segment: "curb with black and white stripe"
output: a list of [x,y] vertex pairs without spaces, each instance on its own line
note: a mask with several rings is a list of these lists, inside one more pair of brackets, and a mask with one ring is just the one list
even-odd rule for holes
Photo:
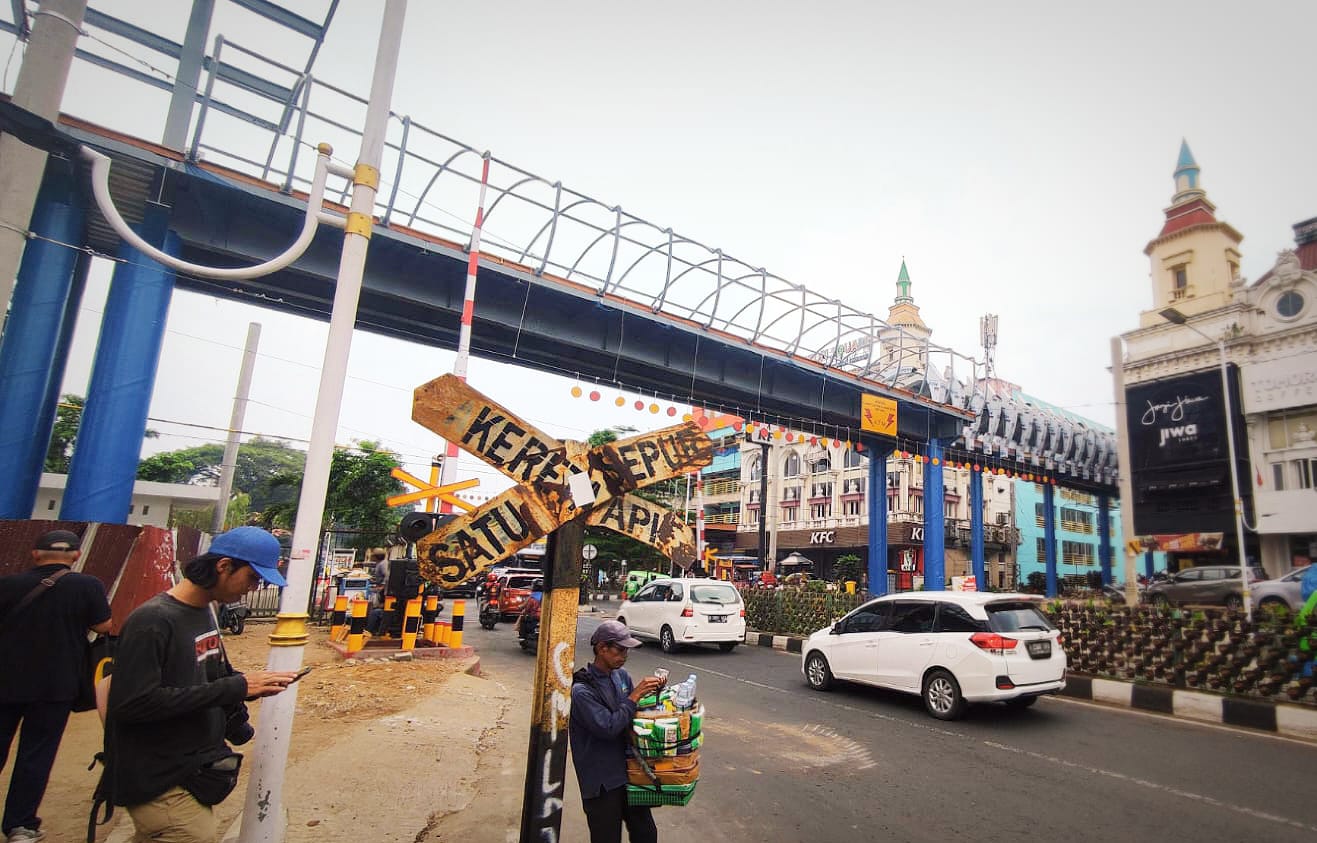
[[[1110,680],[1070,673],[1062,696],[1157,713],[1194,721],[1254,729],[1317,742],[1317,709],[1268,701],[1229,697],[1196,691]],[[804,638],[748,631],[745,643],[799,654],[802,650]]]

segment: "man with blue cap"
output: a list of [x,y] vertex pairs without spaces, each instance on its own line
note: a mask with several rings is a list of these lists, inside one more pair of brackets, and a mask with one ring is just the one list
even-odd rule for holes
[[225,799],[236,783],[240,757],[227,746],[226,739],[241,744],[252,737],[243,702],[280,693],[296,678],[294,672],[237,673],[229,666],[210,604],[234,602],[264,582],[279,586],[287,584],[277,568],[281,550],[275,537],[258,527],[240,527],[215,537],[207,552],[183,565],[183,579],[171,589],[147,601],[129,616],[121,633],[113,667],[105,734],[106,782],[111,803],[126,807],[137,830],[135,839],[214,843],[219,837],[212,806]]

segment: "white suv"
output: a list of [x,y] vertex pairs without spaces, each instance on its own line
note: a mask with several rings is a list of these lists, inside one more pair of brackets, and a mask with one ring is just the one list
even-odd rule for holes
[[827,691],[834,677],[921,695],[929,715],[949,721],[962,715],[968,702],[1001,701],[1020,708],[1033,704],[1041,694],[1055,693],[1064,688],[1067,663],[1059,633],[1038,607],[1042,599],[1033,595],[965,592],[912,592],[881,597],[864,604],[833,625],[813,633],[802,646],[802,671],[811,688]]
[[716,643],[723,652],[731,652],[745,638],[745,609],[739,590],[726,581],[703,578],[664,578],[651,581],[619,607],[617,619],[628,627],[636,637],[657,640],[664,652],[674,653],[684,644]]

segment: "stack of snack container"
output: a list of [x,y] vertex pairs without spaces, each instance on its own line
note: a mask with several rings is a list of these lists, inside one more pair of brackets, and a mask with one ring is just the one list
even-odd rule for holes
[[702,732],[704,708],[695,697],[695,678],[692,674],[686,681],[675,686],[663,688],[658,694],[641,699],[633,723],[635,757],[628,758],[628,803],[637,806],[685,806],[692,799],[699,777],[699,749],[703,741]]

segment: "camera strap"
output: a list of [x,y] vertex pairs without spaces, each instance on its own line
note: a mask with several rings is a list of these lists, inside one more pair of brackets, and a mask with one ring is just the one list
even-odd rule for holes
[[13,618],[53,587],[59,579],[71,571],[66,567],[61,570],[41,579],[36,586],[32,589],[11,609],[0,623],[0,632],[5,629]]

